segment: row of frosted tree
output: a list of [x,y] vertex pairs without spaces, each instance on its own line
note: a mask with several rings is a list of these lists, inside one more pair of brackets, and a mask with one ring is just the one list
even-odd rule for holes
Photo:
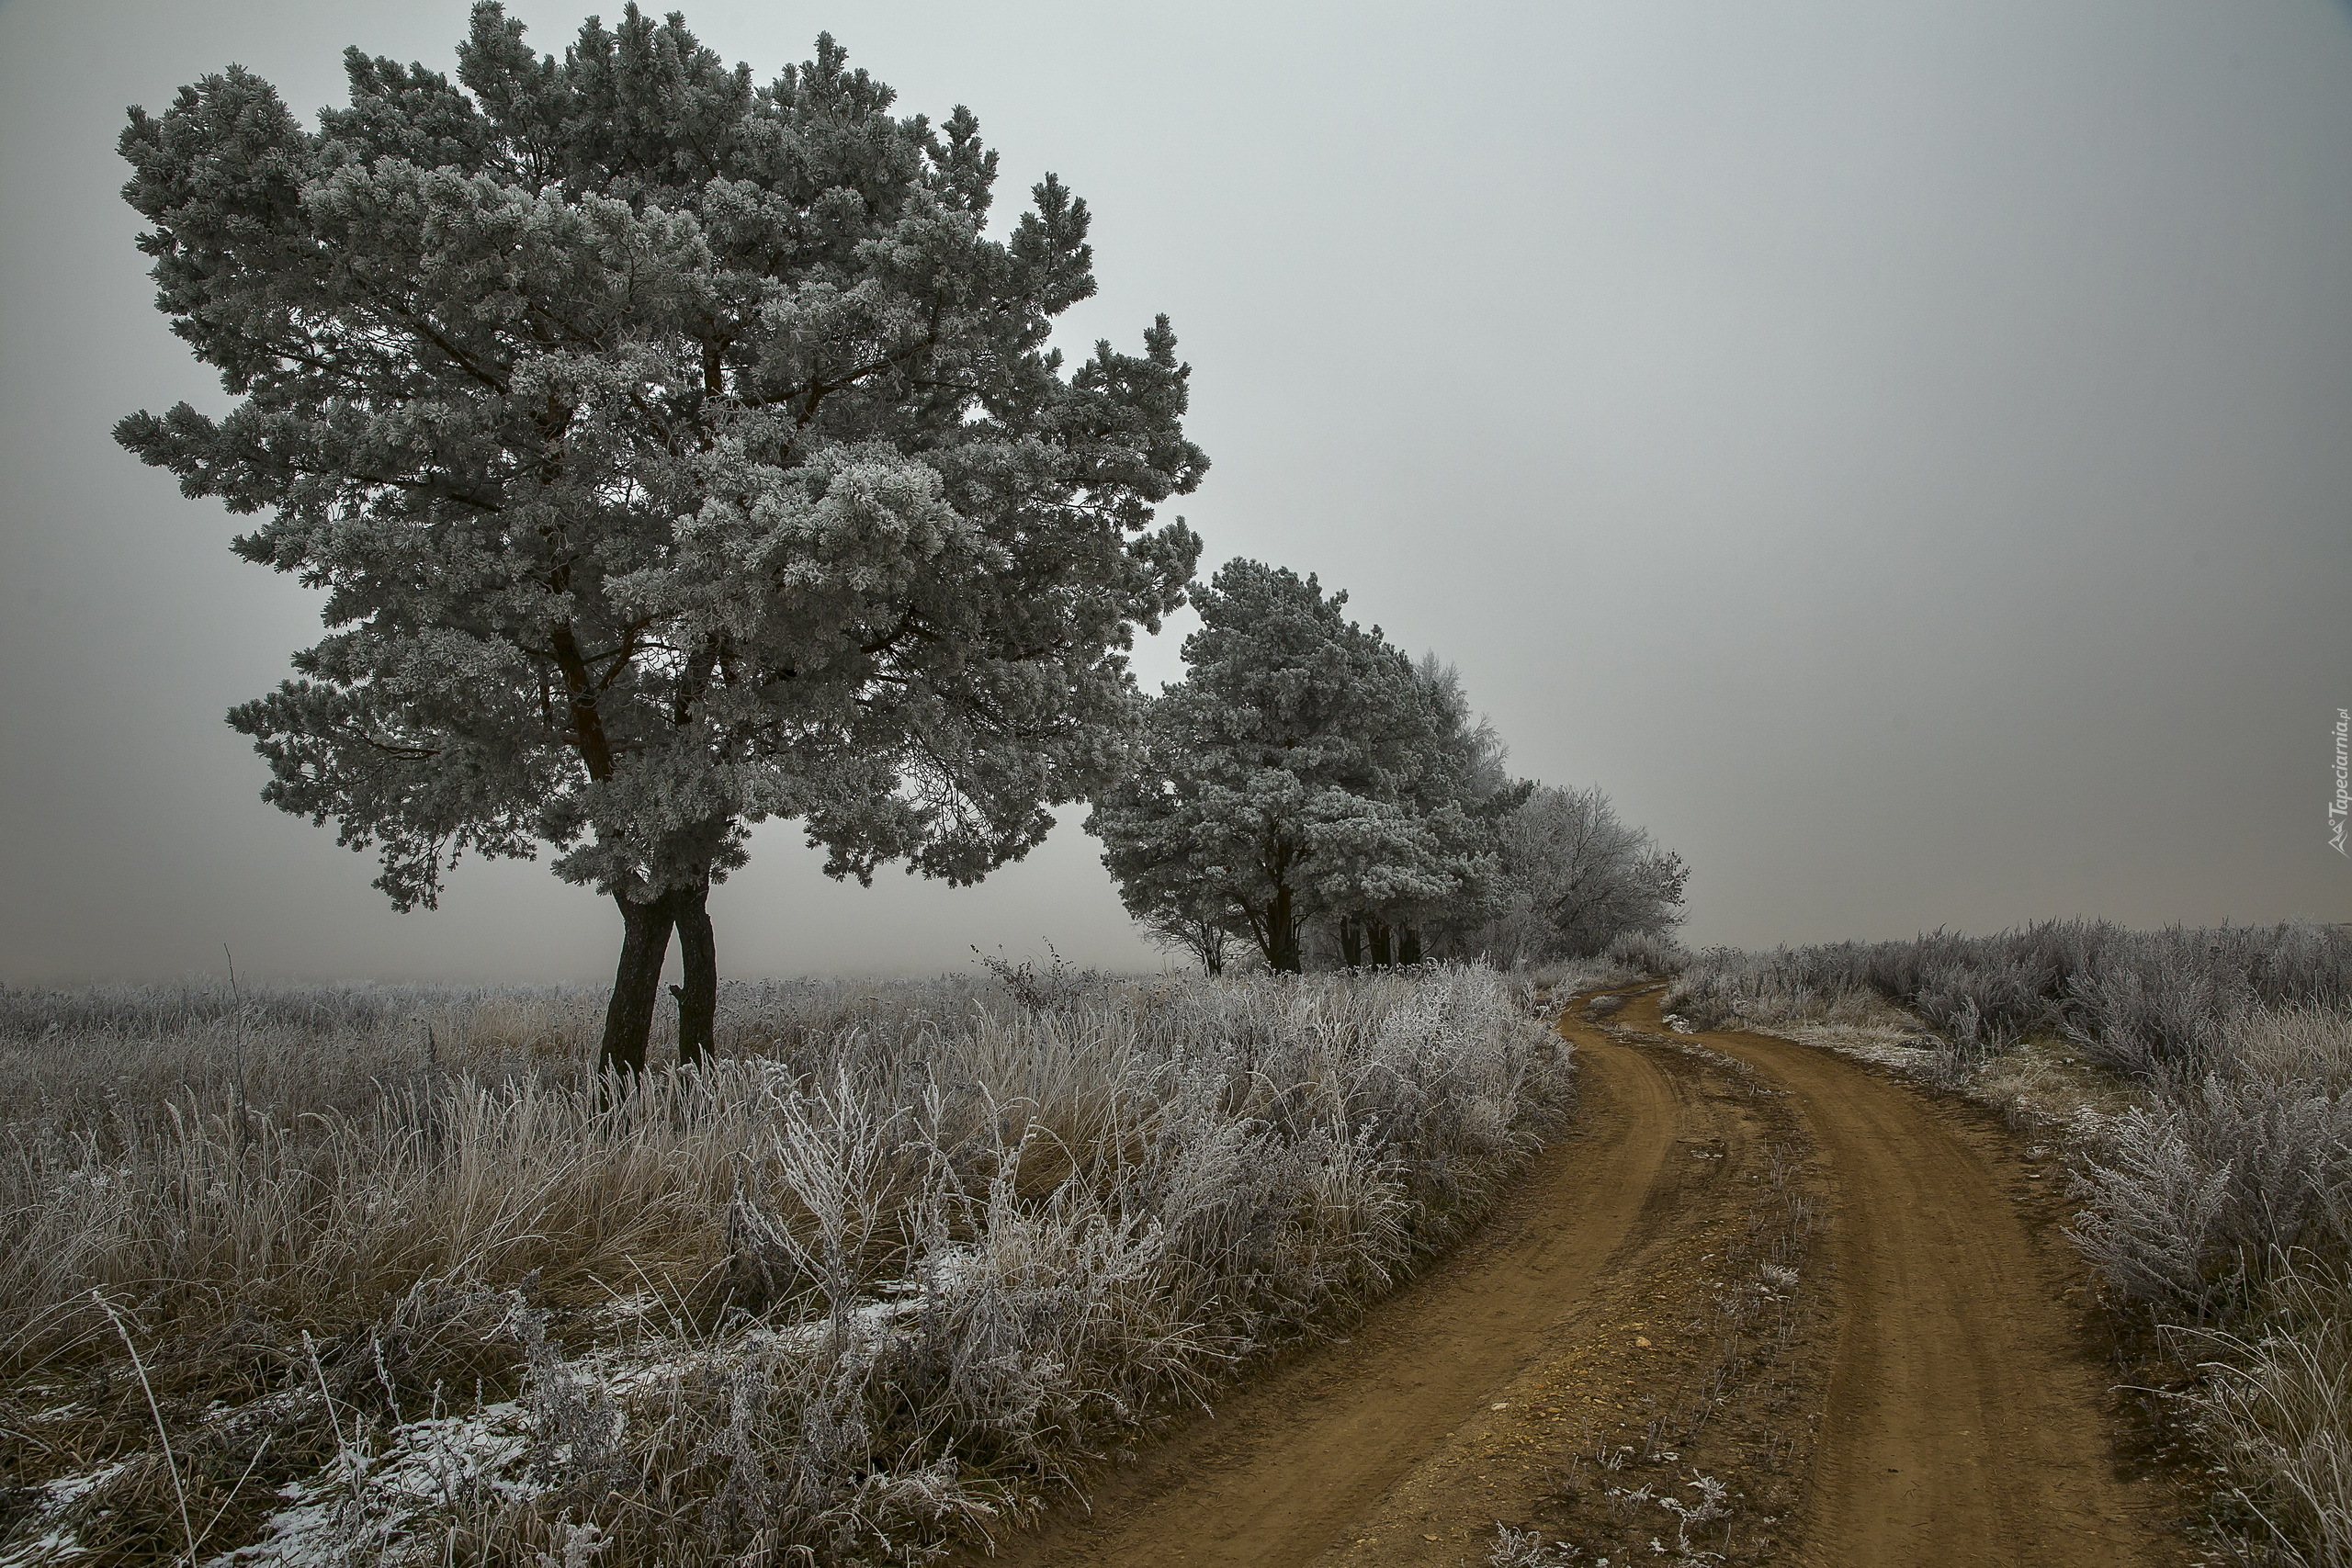
[[[704,48],[677,17],[587,20],[560,58],[528,48],[520,21],[477,3],[454,75],[349,51],[349,103],[305,125],[269,84],[236,66],[185,87],[160,115],[134,109],[120,141],[162,312],[221,383],[227,407],[133,413],[116,431],[129,451],[255,524],[233,548],[321,592],[326,637],[294,658],[294,677],[230,714],[270,767],[265,798],[379,859],[378,885],[399,907],[431,906],[461,853],[533,859],[615,902],[624,929],[600,1060],[621,1072],[641,1067],[673,937],[682,1059],[711,1044],[718,969],[708,891],[745,861],[755,824],[796,820],[838,875],[868,879],[885,863],[967,884],[1035,846],[1060,804],[1091,798],[1133,904],[1163,930],[1196,929],[1207,961],[1245,933],[1277,968],[1298,967],[1303,932],[1324,921],[1347,953],[1377,961],[1464,940],[1463,910],[1507,921],[1510,832],[1546,810],[1598,819],[1596,798],[1511,794],[1452,683],[1345,624],[1311,582],[1240,566],[1219,576],[1183,686],[1144,707],[1125,651],[1187,600],[1201,540],[1156,508],[1198,485],[1208,459],[1183,432],[1190,377],[1164,316],[1125,354],[1103,341],[1073,365],[1050,342],[1057,317],[1095,290],[1087,206],[1048,175],[1009,224],[993,212],[997,163],[970,112],[910,116],[832,40],[764,84]],[[1679,867],[1649,862],[1670,904]]]
[[1237,950],[1278,971],[1411,963],[1435,956],[1482,956],[1510,966],[1598,952],[1625,932],[1665,933],[1679,920],[1686,874],[1682,861],[1618,818],[1604,794],[1510,779],[1497,732],[1474,714],[1455,671],[1430,654],[1416,663],[1383,636],[1345,617],[1346,593],[1325,592],[1317,578],[1237,558],[1193,593],[1203,625],[1185,641],[1186,677],[1138,708],[1130,769],[1097,800],[1089,822],[1128,909],[1159,940],[1218,973]]

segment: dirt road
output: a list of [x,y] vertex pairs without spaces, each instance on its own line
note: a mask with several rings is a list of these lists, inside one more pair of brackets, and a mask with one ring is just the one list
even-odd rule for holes
[[2064,1299],[2074,1279],[2064,1253],[2018,1213],[2028,1174],[1994,1133],[1844,1057],[1759,1035],[1666,1033],[1651,991],[1601,1023],[1570,1022],[1582,1074],[1580,1132],[1540,1156],[1497,1216],[1465,1247],[1376,1309],[1344,1340],[1298,1353],[1094,1483],[1091,1513],[1069,1508],[996,1559],[1017,1565],[1484,1563],[1502,1525],[1653,1561],[1778,1562],[1844,1568],[2157,1564],[2184,1561],[2163,1529],[2164,1498],[2113,1473],[2104,1378]]
[[1803,1107],[1838,1193],[1832,1243],[1838,1290],[1838,1341],[1813,1481],[1808,1559],[1826,1563],[2121,1564],[2150,1561],[2132,1497],[2112,1478],[2099,1367],[2087,1363],[2060,1300],[2071,1283],[2018,1217],[1996,1161],[1922,1098],[1832,1054],[1761,1035],[1732,1034],[1710,1043],[1785,1084]]

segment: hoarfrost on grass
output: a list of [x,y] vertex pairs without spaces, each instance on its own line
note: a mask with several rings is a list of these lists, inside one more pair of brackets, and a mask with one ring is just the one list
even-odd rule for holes
[[[0,1168],[0,1352],[24,1388],[70,1389],[67,1370],[106,1362],[89,1292],[102,1290],[145,1341],[167,1411],[220,1406],[187,1431],[187,1484],[239,1502],[232,1558],[288,1563],[426,1553],[695,1562],[787,1546],[815,1563],[918,1560],[1021,1517],[1096,1453],[1257,1354],[1382,1292],[1469,1222],[1566,1111],[1569,1053],[1492,971],[1437,966],[1407,975],[1131,982],[1091,977],[1038,1005],[983,985],[728,987],[718,1059],[612,1100],[583,1071],[594,1012],[560,994],[302,1010],[289,996],[243,1016],[187,1002],[59,1001],[59,1018],[98,1021],[67,1050],[57,1029],[0,1038],[0,1078],[31,1083]],[[11,1551],[102,1506],[108,1528],[174,1539],[153,1497],[106,1479],[13,1534]],[[130,1422],[106,1440],[133,1449],[153,1439]]]

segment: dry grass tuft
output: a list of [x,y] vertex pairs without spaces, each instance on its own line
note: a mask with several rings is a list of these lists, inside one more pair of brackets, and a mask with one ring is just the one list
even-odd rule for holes
[[2232,1508],[2224,1524],[2242,1558],[2303,1568],[2338,1568],[2352,1561],[2352,1280],[2341,1264],[2290,1256],[2278,1261],[2260,1305],[2233,1330],[2180,1330],[2175,1335],[2180,1355],[2202,1362],[2208,1379],[2187,1401],[2212,1451],[2222,1461]]

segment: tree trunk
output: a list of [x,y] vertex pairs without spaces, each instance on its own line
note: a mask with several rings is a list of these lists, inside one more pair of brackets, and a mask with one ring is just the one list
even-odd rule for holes
[[672,987],[679,1010],[678,1060],[682,1067],[696,1064],[714,1047],[717,987],[715,940],[712,922],[707,909],[707,881],[673,895],[676,907],[675,921],[683,964],[682,985]]
[[1389,967],[1394,961],[1391,942],[1391,928],[1384,921],[1373,920],[1367,922],[1372,964],[1376,967]]
[[1343,918],[1339,924],[1339,937],[1343,964],[1350,969],[1361,967],[1363,962],[1363,933],[1361,922],[1352,918]]
[[1423,952],[1421,934],[1418,927],[1405,926],[1398,929],[1397,962],[1407,966],[1422,963]]
[[675,895],[666,895],[640,903],[615,895],[625,923],[624,942],[608,1007],[598,1062],[598,1071],[634,1076],[643,1070],[648,1041],[661,989],[661,975],[676,914]]
[[1268,955],[1271,968],[1278,973],[1299,973],[1301,969],[1296,924],[1293,915],[1293,894],[1287,884],[1278,884],[1269,918]]

